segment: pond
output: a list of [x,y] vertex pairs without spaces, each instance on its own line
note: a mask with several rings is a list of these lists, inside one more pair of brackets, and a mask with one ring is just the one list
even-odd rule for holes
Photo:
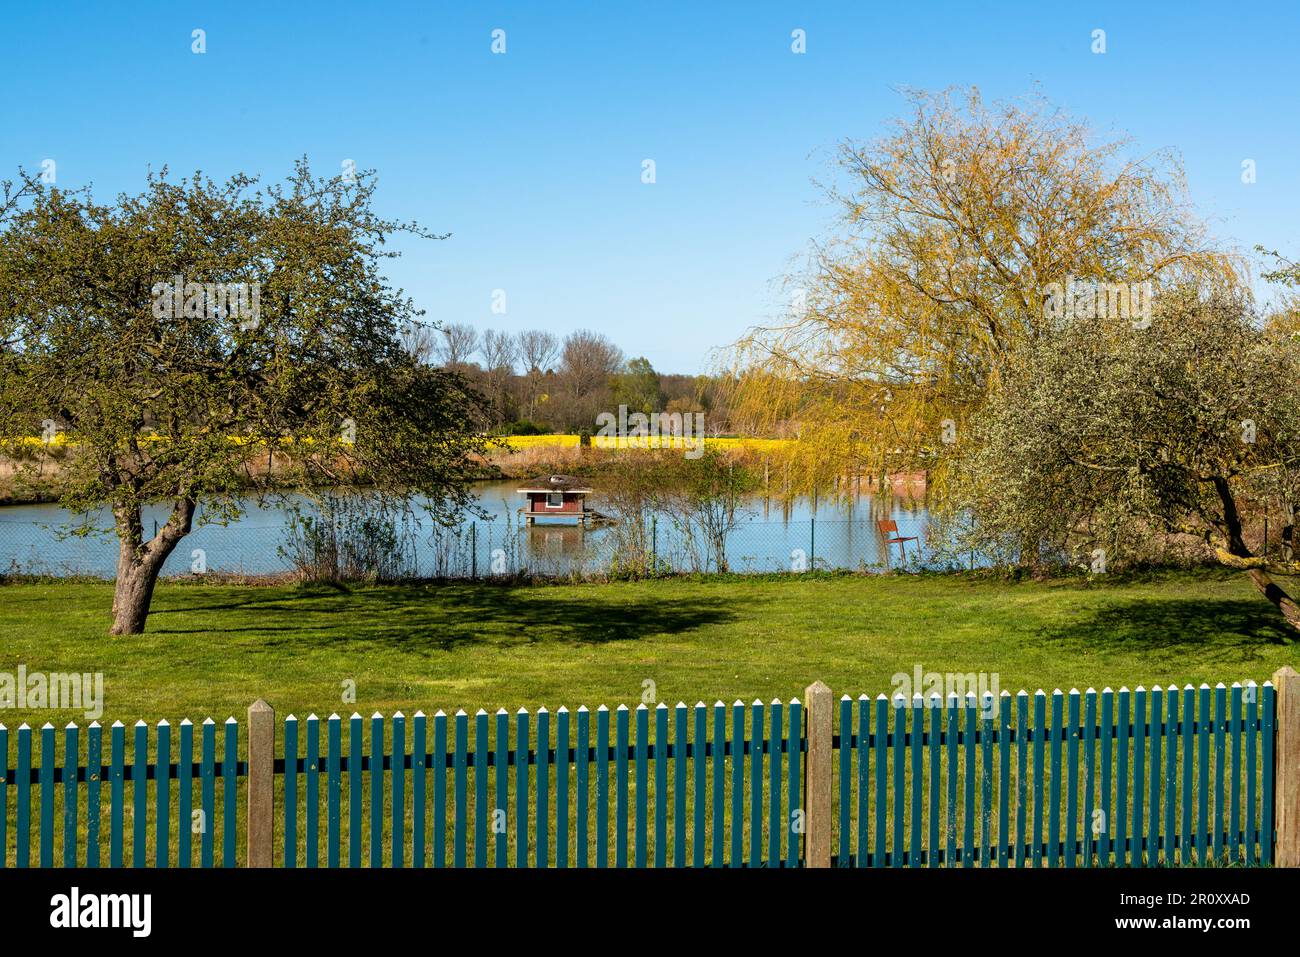
[[[880,569],[899,563],[902,548],[911,564],[922,562],[928,517],[923,500],[895,495],[879,503],[867,493],[839,498],[800,499],[786,505],[757,495],[746,500],[724,547],[731,571],[791,571],[805,568]],[[404,539],[409,571],[427,577],[460,577],[527,572],[552,575],[602,570],[617,558],[617,535],[603,525],[526,524],[518,514],[525,498],[516,492],[521,483],[513,480],[477,483],[474,497],[488,518],[469,518],[456,528],[436,528],[419,510]],[[0,507],[0,573],[113,577],[117,551],[108,510],[80,517],[52,503]],[[246,500],[241,518],[226,525],[197,525],[164,565],[164,575],[181,575],[198,570],[224,574],[267,575],[290,571],[293,563],[283,552],[289,540],[292,505],[313,511],[309,501],[296,497],[286,505]],[[676,571],[716,571],[715,559],[667,513],[651,516],[647,536],[661,565]],[[875,521],[885,518],[896,520],[899,536],[917,539],[887,547]],[[145,510],[146,535],[167,520],[168,509],[162,505]],[[603,511],[599,493],[591,495],[588,506]],[[84,526],[96,530],[85,537],[71,533]]]

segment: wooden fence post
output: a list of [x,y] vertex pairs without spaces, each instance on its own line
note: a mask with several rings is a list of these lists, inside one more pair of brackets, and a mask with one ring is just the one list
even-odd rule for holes
[[248,709],[247,824],[247,867],[272,867],[274,835],[274,770],[275,750],[274,709],[259,697]]
[[1277,841],[1273,862],[1278,867],[1300,867],[1300,675],[1291,666],[1283,666],[1272,677],[1276,695],[1276,721],[1275,814]]
[[832,726],[833,706],[831,689],[819,680],[805,689],[808,749],[806,762],[805,805],[805,868],[829,868],[831,864],[831,851],[833,843],[833,783]]

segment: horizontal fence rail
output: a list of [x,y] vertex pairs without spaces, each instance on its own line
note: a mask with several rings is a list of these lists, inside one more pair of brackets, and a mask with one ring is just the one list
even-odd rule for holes
[[279,721],[265,701],[252,705],[242,738],[238,721],[169,724],[90,727],[0,729],[0,863],[14,866],[159,867],[937,867],[1300,866],[1300,675],[1285,667],[1266,683],[1043,693],[834,697],[819,681],[799,700],[536,711],[287,717]]

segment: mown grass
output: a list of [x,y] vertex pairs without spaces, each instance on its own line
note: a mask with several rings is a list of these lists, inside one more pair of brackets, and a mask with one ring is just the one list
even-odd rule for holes
[[[105,679],[104,722],[238,716],[259,696],[282,714],[465,710],[654,702],[787,700],[820,678],[838,694],[891,692],[891,676],[921,666],[927,671],[997,673],[1003,690],[1266,680],[1277,668],[1300,658],[1284,621],[1241,575],[1190,572],[1091,584],[1077,580],[1017,584],[954,576],[746,577],[564,585],[441,584],[355,588],[249,587],[164,583],[159,586],[145,635],[113,638],[106,635],[112,588],[102,583],[15,583],[0,586],[0,672],[103,672]],[[1,715],[5,723],[86,720],[74,711],[12,712]],[[355,682],[355,701],[344,697]]]
[[[1111,580],[1011,583],[970,576],[837,576],[708,578],[577,585],[429,584],[348,589],[163,583],[144,635],[117,639],[106,635],[111,588],[98,581],[0,584],[0,672],[101,672],[106,676],[103,723],[216,718],[221,757],[221,720],[233,714],[243,723],[248,704],[259,695],[274,704],[279,717],[404,711],[409,718],[416,710],[453,712],[479,710],[508,709],[512,747],[515,709],[582,705],[733,701],[788,700],[820,678],[838,695],[890,693],[895,672],[997,673],[1001,690],[1176,685],[1267,679],[1280,665],[1297,663],[1297,648],[1280,616],[1239,576],[1220,573],[1180,573]],[[8,710],[0,718],[7,725],[87,722],[74,710]],[[723,813],[725,857],[730,860],[734,764],[726,759]],[[384,788],[381,844],[385,861],[392,855],[391,787]],[[351,778],[344,775],[341,832],[345,865],[350,832]],[[157,837],[152,784],[143,847],[151,864]],[[133,844],[133,785],[127,780],[124,822],[128,864]],[[360,776],[365,856],[369,859],[369,775]],[[474,860],[476,778],[469,769],[469,860]],[[55,789],[55,862],[62,860],[62,786]],[[751,835],[750,781],[744,781],[742,839],[747,852]],[[513,864],[516,842],[513,795],[503,847]],[[243,861],[243,781],[236,811],[238,858]],[[105,785],[99,844],[106,862],[109,836]],[[213,829],[221,834],[224,803],[218,781]],[[589,805],[590,861],[595,862],[596,811]],[[79,859],[84,861],[85,803],[77,821]],[[757,833],[766,846],[768,815],[764,807]],[[6,806],[7,829],[14,834],[15,804]],[[653,773],[646,789],[652,809],[657,801]],[[370,721],[364,721],[363,750],[370,751]],[[494,860],[497,836],[489,834],[488,861]],[[149,760],[155,759],[155,729],[150,727]],[[488,771],[492,807],[498,778]],[[321,863],[326,858],[322,799]],[[712,806],[711,769],[704,796]],[[13,768],[15,743],[11,729],[9,767]],[[407,780],[407,815],[414,813]],[[169,840],[176,858],[175,822]],[[12,838],[4,856],[14,862]]]

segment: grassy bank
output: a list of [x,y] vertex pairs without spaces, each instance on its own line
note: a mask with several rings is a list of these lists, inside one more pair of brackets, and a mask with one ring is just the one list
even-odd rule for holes
[[[942,576],[690,579],[604,584],[506,586],[470,584],[370,587],[346,591],[289,586],[249,587],[162,583],[157,592],[146,635],[124,638],[106,636],[112,586],[102,583],[12,583],[0,586],[0,670],[104,672],[107,721],[238,715],[259,695],[284,713],[498,708],[639,702],[649,686],[662,701],[787,699],[818,678],[838,693],[889,692],[891,675],[921,665],[925,670],[998,673],[1003,690],[1264,680],[1279,666],[1300,661],[1283,621],[1241,576],[1207,572],[1088,584],[1081,581],[1012,584]],[[0,716],[11,727],[20,722],[85,720],[74,712],[10,712]],[[356,704],[342,700],[348,682],[355,682]]]

